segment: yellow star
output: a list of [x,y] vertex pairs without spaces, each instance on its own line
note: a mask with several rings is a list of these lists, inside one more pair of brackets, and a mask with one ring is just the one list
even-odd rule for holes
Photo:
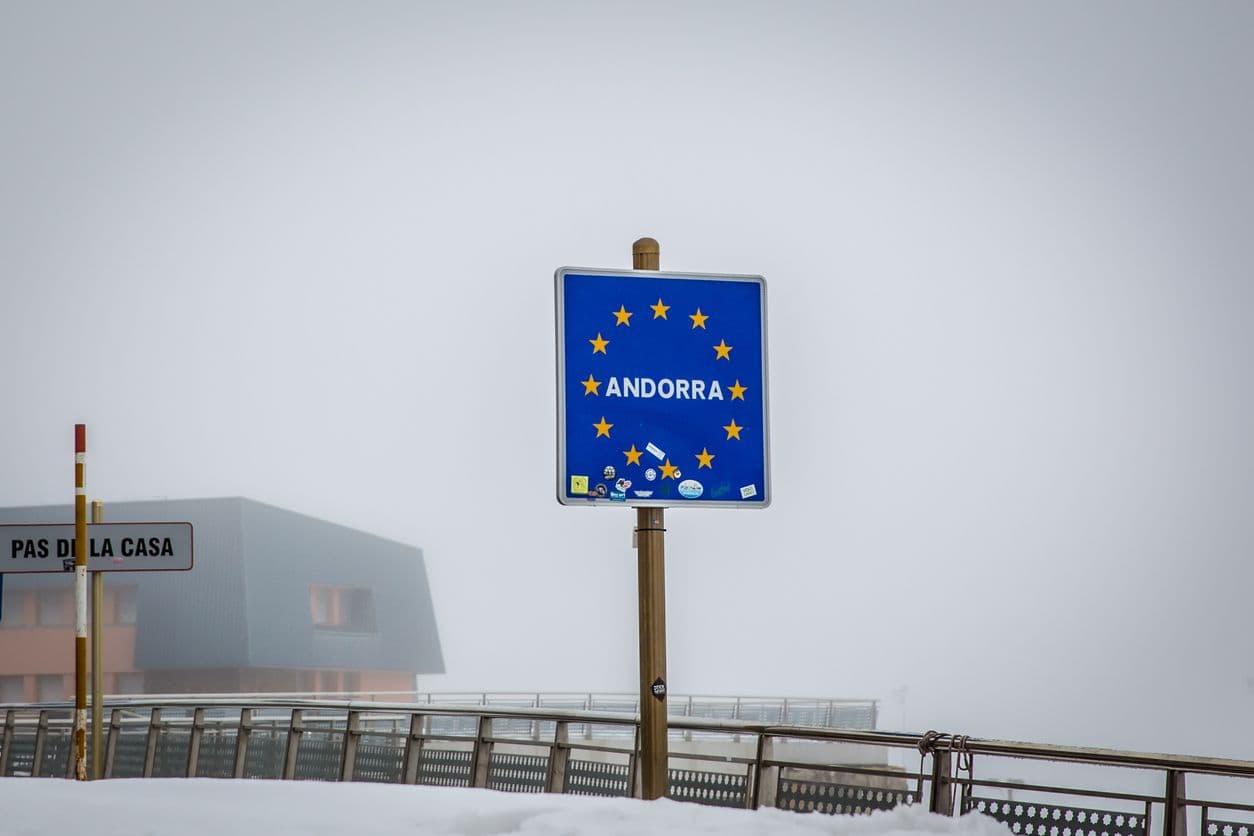
[[689,315],[693,322],[692,328],[695,329],[698,327],[705,329],[705,322],[709,317],[701,312],[700,308],[698,308],[695,314]]
[[607,354],[606,347],[609,343],[609,341],[602,338],[601,332],[598,332],[596,339],[588,340],[593,346],[593,354],[598,353]]
[[734,438],[741,441],[740,432],[743,428],[742,426],[738,426],[733,418],[729,425],[724,425],[723,428],[727,433],[727,440]]
[[594,423],[593,425],[597,430],[596,438],[601,436],[610,437],[610,433],[609,431],[613,424],[607,423],[604,416],[602,416],[599,423]]
[[616,319],[616,327],[624,324],[630,326],[629,320],[633,313],[626,310],[624,305],[620,305],[620,309],[618,311],[612,312]]
[[672,479],[676,478],[676,475],[678,468],[670,463],[667,458],[661,468],[661,478],[664,479],[668,478]]
[[731,394],[731,399],[733,400],[737,399],[744,400],[744,392],[746,391],[747,387],[740,385],[738,378],[733,386],[728,387]]
[[623,452],[626,457],[626,465],[634,464],[639,465],[642,452],[637,450],[633,443],[630,450]]
[[720,344],[713,347],[716,352],[716,359],[728,359],[730,362],[730,352],[734,346],[727,346],[724,340],[720,340]]
[[590,394],[599,396],[599,386],[601,382],[594,379],[591,373],[586,381],[581,381],[581,382],[585,389],[584,394],[586,396]]
[[712,469],[712,460],[716,456],[713,454],[709,454],[708,449],[703,447],[702,453],[694,455],[699,461],[698,469],[703,467]]
[[667,312],[670,306],[664,305],[660,297],[657,304],[649,307],[653,310],[654,319],[660,318],[667,319]]

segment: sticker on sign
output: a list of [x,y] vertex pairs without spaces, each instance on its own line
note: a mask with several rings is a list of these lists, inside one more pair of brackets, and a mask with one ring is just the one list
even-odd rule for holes
[[[87,525],[87,571],[185,571],[193,568],[193,525],[189,522],[148,522],[144,523],[100,523]],[[0,573],[54,573],[73,570],[76,557],[75,525],[71,524],[0,525]]]

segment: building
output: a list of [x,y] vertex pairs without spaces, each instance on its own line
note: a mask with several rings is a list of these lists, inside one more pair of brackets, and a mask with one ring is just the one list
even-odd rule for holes
[[[413,691],[417,674],[444,673],[442,654],[421,549],[244,498],[115,503],[105,507],[109,522],[190,521],[194,527],[194,569],[184,572],[106,572],[104,584],[103,687],[105,694],[153,693]],[[74,596],[72,574],[7,574],[0,613],[0,703],[69,699],[74,693]],[[72,505],[0,509],[0,523],[66,523],[74,521]]]

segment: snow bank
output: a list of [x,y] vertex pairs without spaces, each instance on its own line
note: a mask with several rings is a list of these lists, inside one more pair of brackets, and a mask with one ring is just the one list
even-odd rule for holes
[[915,808],[856,817],[800,814],[776,810],[745,811],[705,807],[690,803],[493,792],[488,790],[339,783],[197,779],[114,780],[84,783],[54,779],[0,778],[0,833],[4,836],[58,836],[75,831],[100,836],[334,836],[495,836],[500,833],[533,836],[653,836],[657,834],[723,834],[730,836],[844,833],[848,836],[920,836],[927,833],[960,836],[1007,836],[1009,830],[988,817],[968,816],[958,819],[935,816]]

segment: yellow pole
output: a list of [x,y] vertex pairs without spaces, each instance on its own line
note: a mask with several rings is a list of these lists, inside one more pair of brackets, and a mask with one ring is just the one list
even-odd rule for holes
[[[94,571],[91,576],[91,779],[96,780],[102,778],[103,750],[103,708],[102,685],[103,593],[104,572]],[[103,502],[96,500],[91,503],[91,523],[96,524],[103,523]]]
[[75,585],[75,709],[73,729],[74,772],[76,780],[87,780],[86,762],[87,670],[87,594],[86,571],[88,545],[87,532],[86,498],[84,488],[84,475],[86,444],[86,429],[84,424],[75,424],[75,546],[74,563]]
[[[636,538],[638,553],[638,581],[641,748],[641,796],[648,800],[665,797],[668,786],[668,766],[664,548],[664,508],[637,508]],[[633,269],[659,270],[660,244],[651,238],[642,238],[633,243]]]

